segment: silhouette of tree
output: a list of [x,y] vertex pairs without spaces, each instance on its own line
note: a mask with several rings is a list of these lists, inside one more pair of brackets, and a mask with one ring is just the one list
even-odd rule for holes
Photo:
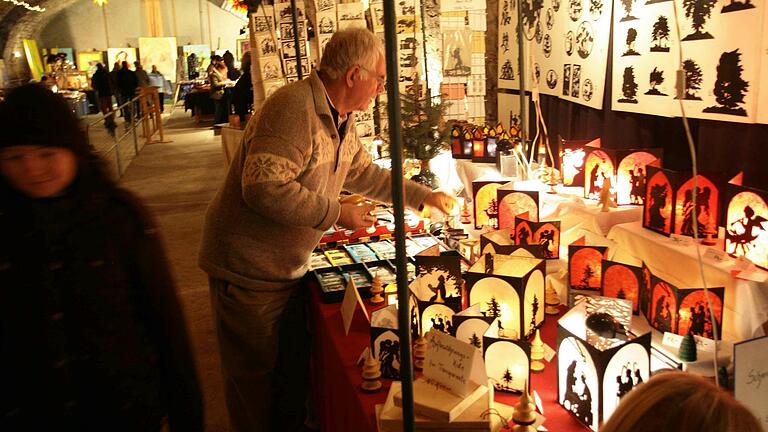
[[658,90],[655,86],[661,85],[665,80],[663,76],[663,71],[659,71],[655,66],[649,77],[649,85],[652,87],[644,94],[651,95],[666,95]]
[[477,348],[480,348],[481,346],[481,342],[479,338],[476,333],[473,332],[472,336],[469,339],[469,343]]
[[534,296],[532,303],[532,314],[530,326],[531,326],[531,332],[533,332],[536,325],[536,315],[538,311],[539,307],[539,301],[535,293]]
[[505,384],[507,388],[509,388],[511,383],[512,383],[513,379],[511,372],[507,366],[503,375],[502,379]]
[[623,56],[630,55],[639,55],[634,49],[634,45],[637,37],[637,30],[634,28],[629,28],[626,37],[626,41],[627,49]]
[[743,107],[738,107],[738,105],[744,103],[745,91],[749,87],[749,83],[741,78],[743,68],[740,63],[740,58],[741,54],[737,50],[722,53],[717,68],[717,78],[713,91],[717,103],[721,105],[706,108],[703,112],[711,112],[746,116],[747,114]]
[[[668,52],[670,48],[666,46],[669,39],[670,30],[667,18],[664,16],[659,16],[656,22],[654,23],[652,33],[652,39],[655,45],[649,50],[653,52],[657,51]],[[662,40],[664,42],[662,45]]]
[[622,86],[622,91],[624,98],[618,100],[618,102],[629,103],[637,103],[635,97],[637,93],[638,85],[635,81],[635,79],[633,67],[629,66],[624,69]]
[[500,305],[495,297],[496,296],[492,296],[489,302],[487,302],[488,310],[486,313],[486,316],[493,317],[499,317],[501,314],[501,309]]
[[718,0],[683,0],[683,6],[685,10],[685,16],[691,19],[694,32],[681,40],[711,39],[713,36],[707,32],[702,32],[707,19],[711,16],[711,12],[717,1]]
[[589,288],[589,283],[590,279],[594,276],[595,272],[591,266],[587,264],[583,272],[583,276],[581,280],[582,284],[582,288],[587,289]]
[[625,16],[620,20],[621,22],[638,19],[636,17],[632,16],[631,17],[632,8],[634,1],[635,0],[621,0],[621,3],[623,8],[625,12]]
[[701,98],[697,96],[695,91],[700,90],[703,75],[700,67],[696,63],[696,62],[690,59],[686,59],[683,63],[683,68],[685,75],[685,92],[684,99],[695,100],[701,100]]
[[725,13],[734,12],[751,8],[755,7],[750,0],[746,0],[742,2],[731,0],[729,4],[725,6],[721,9],[721,13]]
[[626,294],[622,287],[621,287],[617,293],[617,298],[620,299],[626,299]]

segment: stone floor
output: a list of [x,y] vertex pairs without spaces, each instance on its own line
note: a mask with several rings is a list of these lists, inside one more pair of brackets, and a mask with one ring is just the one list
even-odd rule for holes
[[[212,432],[227,431],[228,425],[223,394],[223,386],[219,371],[220,363],[213,326],[206,274],[197,267],[197,257],[205,209],[223,180],[226,169],[219,136],[214,135],[210,122],[196,125],[190,115],[177,108],[175,113],[163,115],[166,142],[144,145],[140,133],[138,137],[140,152],[134,157],[133,140],[130,135],[120,143],[123,162],[133,159],[120,180],[121,185],[139,195],[156,219],[162,231],[167,253],[187,321],[205,404],[206,430]],[[92,127],[91,143],[98,149],[109,149],[113,142],[103,129],[103,124]],[[120,118],[117,133],[125,131]],[[104,155],[114,162],[114,152]]]

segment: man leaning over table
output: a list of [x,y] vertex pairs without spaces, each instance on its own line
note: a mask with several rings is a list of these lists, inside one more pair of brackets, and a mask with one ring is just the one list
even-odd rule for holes
[[[354,111],[365,110],[385,87],[386,71],[382,42],[365,28],[337,31],[327,45],[319,66],[308,78],[282,87],[269,98],[247,125],[242,146],[238,150],[223,185],[210,205],[207,213],[199,262],[208,275],[221,356],[226,400],[234,431],[291,431],[304,429],[308,383],[309,345],[306,317],[307,294],[298,282],[307,270],[307,262],[323,233],[335,223],[351,230],[373,224],[372,206],[337,202],[337,196],[342,189],[381,201],[391,201],[390,171],[376,166],[356,135]],[[405,204],[412,208],[427,205],[447,213],[454,204],[453,197],[407,180],[405,186]]]

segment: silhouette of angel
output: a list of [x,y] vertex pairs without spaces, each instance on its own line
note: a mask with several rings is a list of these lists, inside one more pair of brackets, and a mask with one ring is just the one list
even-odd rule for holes
[[399,367],[400,363],[399,350],[399,341],[394,341],[387,339],[380,342],[380,346],[378,358],[381,363],[381,372],[384,377],[395,379],[399,379]]
[[766,218],[755,214],[754,209],[747,204],[744,209],[744,217],[730,224],[727,230],[726,235],[727,240],[733,245],[733,250],[728,253],[746,255],[753,246],[753,242],[759,237],[766,228],[763,224],[768,221]]

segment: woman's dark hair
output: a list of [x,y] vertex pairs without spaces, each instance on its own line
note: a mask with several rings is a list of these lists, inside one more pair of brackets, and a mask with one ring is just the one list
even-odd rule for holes
[[[26,145],[57,147],[69,149],[75,154],[77,162],[77,175],[70,189],[78,195],[82,193],[88,194],[114,189],[116,185],[103,161],[94,151],[88,140],[87,135],[80,126],[80,122],[64,98],[39,84],[28,84],[11,90],[0,105],[0,149],[13,146]],[[0,177],[0,195],[5,196],[12,194],[14,190],[4,178]]]

